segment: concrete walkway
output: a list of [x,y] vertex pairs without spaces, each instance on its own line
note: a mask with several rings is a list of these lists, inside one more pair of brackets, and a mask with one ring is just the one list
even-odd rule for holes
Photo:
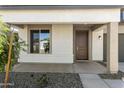
[[105,73],[106,71],[105,67],[99,64],[100,63],[92,62],[81,62],[83,63],[69,64],[46,64],[30,63],[22,63],[15,65],[14,70],[16,72],[53,72],[68,73],[75,73],[88,74],[92,74]]
[[124,81],[120,80],[116,80],[104,79],[104,80],[109,87],[112,88],[124,88]]
[[124,72],[124,62],[119,62],[119,70],[123,72]]
[[110,88],[108,86],[98,75],[94,74],[79,74],[80,77],[84,88]]
[[102,79],[96,74],[79,74],[80,77],[83,85],[85,89],[86,88],[124,88],[124,81],[120,80],[114,80],[106,79]]

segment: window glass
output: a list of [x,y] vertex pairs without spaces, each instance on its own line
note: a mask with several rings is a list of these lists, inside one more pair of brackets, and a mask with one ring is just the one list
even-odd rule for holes
[[124,21],[124,9],[121,13],[121,21]]
[[31,40],[30,49],[31,53],[37,53],[46,54],[50,53],[50,34],[49,30],[31,30]]
[[49,30],[41,30],[40,35],[40,53],[45,53],[46,54],[50,52],[50,40],[49,36],[50,38]]
[[31,30],[31,53],[39,53],[39,30]]

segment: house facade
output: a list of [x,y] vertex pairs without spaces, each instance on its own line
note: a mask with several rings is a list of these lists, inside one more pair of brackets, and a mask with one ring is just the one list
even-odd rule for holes
[[119,61],[124,62],[124,25],[122,21],[121,23],[121,14],[123,6],[0,6],[0,15],[4,22],[5,22],[14,26],[19,30],[18,33],[21,39],[25,41],[28,45],[26,48],[27,52],[25,52],[21,51],[20,57],[18,61],[20,62],[29,63],[61,63],[72,64],[78,62],[97,62],[95,61],[107,62],[107,71],[111,73],[116,73],[118,70],[118,65]]

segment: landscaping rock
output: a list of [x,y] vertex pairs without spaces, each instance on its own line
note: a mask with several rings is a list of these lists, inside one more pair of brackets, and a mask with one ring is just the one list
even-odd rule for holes
[[[15,72],[14,75],[14,79],[12,79],[8,82],[10,82],[14,81],[14,86],[9,86],[7,87],[20,88],[39,88],[42,87],[38,84],[41,84],[37,81],[45,74],[46,75],[48,83],[44,85],[43,86],[43,87],[50,88],[81,88],[83,87],[79,76],[77,73],[46,73],[30,72]],[[0,82],[3,83],[4,79],[5,73],[0,73]],[[1,87],[3,87],[2,85]]]
[[119,70],[117,74],[99,74],[99,76],[103,79],[122,79],[123,76],[124,78],[124,72],[120,71]]

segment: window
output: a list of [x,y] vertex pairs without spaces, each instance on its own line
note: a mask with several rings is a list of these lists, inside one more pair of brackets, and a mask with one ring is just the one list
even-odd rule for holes
[[124,9],[122,9],[121,12],[121,21],[124,21]]
[[30,44],[30,52],[33,53],[49,54],[50,52],[50,31],[48,30],[29,30],[31,31],[30,40],[31,41]]

